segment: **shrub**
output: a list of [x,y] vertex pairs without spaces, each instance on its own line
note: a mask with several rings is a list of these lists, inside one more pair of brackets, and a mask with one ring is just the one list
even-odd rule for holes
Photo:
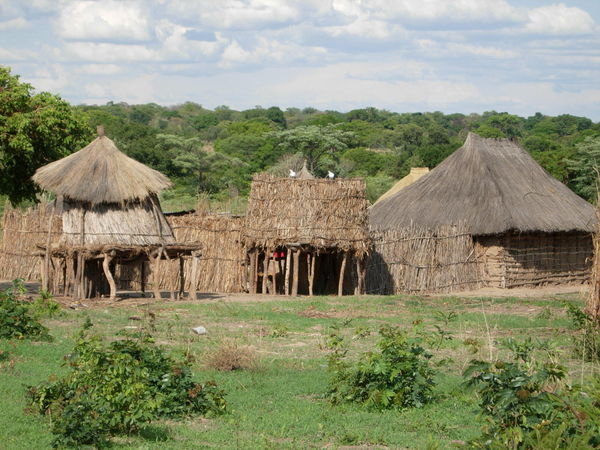
[[256,354],[252,347],[240,345],[232,340],[225,340],[212,352],[207,355],[206,360],[207,366],[220,371],[226,371],[255,369],[258,363]]
[[587,361],[597,361],[600,357],[600,323],[587,314],[577,306],[569,303],[565,303],[566,311],[573,325],[577,331],[572,337],[575,354]]
[[497,361],[493,362],[473,360],[464,373],[469,386],[476,387],[480,397],[480,406],[483,414],[487,419],[482,436],[476,441],[472,443],[474,447],[520,449],[555,448],[589,448],[599,445],[600,418],[599,401],[600,383],[596,380],[583,387],[573,388],[565,386],[561,389],[566,373],[565,368],[550,360],[540,363],[530,360],[531,342],[520,344],[511,342],[516,357],[514,362]]
[[0,292],[0,338],[10,339],[14,338],[19,339],[51,340],[48,329],[41,324],[31,311],[31,306],[26,302],[19,301],[17,298],[17,289],[18,283],[15,283],[15,287]]
[[400,409],[414,407],[420,407],[433,400],[434,370],[429,367],[430,354],[420,345],[420,339],[410,338],[398,328],[384,325],[379,331],[380,339],[376,346],[376,351],[361,354],[356,362],[348,362],[348,349],[343,339],[336,331],[330,335],[328,344],[330,349],[329,362],[330,381],[329,386],[329,397],[332,403],[355,402],[376,409]]
[[225,410],[225,402],[222,391],[212,382],[201,384],[193,381],[189,367],[183,363],[176,362],[155,345],[149,335],[137,340],[127,339],[105,344],[99,337],[88,334],[89,323],[79,332],[74,351],[64,358],[72,370],[64,378],[29,388],[28,394],[34,409],[53,418],[52,431],[57,437],[54,442],[56,446],[89,444],[101,445],[110,435],[135,432],[144,424],[152,420],[163,417],[179,418],[190,415],[212,413],[218,414]]

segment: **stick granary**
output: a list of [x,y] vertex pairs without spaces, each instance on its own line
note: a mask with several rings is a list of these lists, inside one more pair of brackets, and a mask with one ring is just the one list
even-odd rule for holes
[[244,274],[247,290],[254,293],[294,295],[303,294],[353,294],[363,292],[365,274],[364,261],[370,249],[370,239],[368,234],[366,189],[363,179],[316,179],[306,175],[299,178],[280,178],[265,173],[254,177],[249,198],[247,213],[242,231],[242,240],[247,253],[247,268]]

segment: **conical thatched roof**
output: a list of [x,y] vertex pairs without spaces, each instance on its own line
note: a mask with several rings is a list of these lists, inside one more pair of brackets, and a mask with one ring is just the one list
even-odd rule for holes
[[410,169],[410,173],[401,179],[397,182],[387,191],[378,198],[375,203],[376,204],[400,191],[400,190],[413,183],[423,176],[429,172],[429,167],[415,167]]
[[524,232],[540,231],[544,232],[593,231],[595,222],[593,207],[544,170],[531,156],[516,143],[507,139],[487,139],[470,133],[463,146],[426,175],[390,197],[372,206],[370,210],[370,222],[372,227],[378,229],[402,228],[412,224],[429,228],[445,225],[464,223],[471,234],[478,235],[502,233],[509,230]]
[[299,179],[314,179],[314,177],[312,173],[308,170],[306,160],[305,160],[302,168],[299,172],[296,178]]
[[103,131],[99,128],[99,136],[84,148],[60,160],[51,163],[38,169],[32,179],[44,189],[77,201],[89,202],[93,205],[104,203],[123,203],[137,199],[144,199],[150,194],[159,192],[171,186],[171,182],[162,174],[127,156],[118,149],[112,140],[103,135]]

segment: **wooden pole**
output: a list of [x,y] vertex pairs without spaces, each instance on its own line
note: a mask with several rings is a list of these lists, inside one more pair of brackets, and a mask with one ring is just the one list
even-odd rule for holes
[[146,276],[145,271],[145,258],[141,257],[140,268],[141,286],[141,290],[142,294],[145,294],[145,280]]
[[309,296],[313,296],[314,294],[314,279],[316,260],[316,254],[312,253],[308,253],[307,255],[307,259],[309,270],[308,268],[309,274]]
[[284,291],[284,295],[290,295],[290,280],[291,258],[291,249],[287,248],[286,249],[286,253],[285,274]]
[[155,299],[159,299],[161,298],[159,285],[160,281],[160,263],[162,255],[162,247],[157,248],[157,254],[153,262],[153,290]]
[[257,290],[256,281],[256,266],[257,262],[256,257],[256,250],[254,249],[249,252],[249,259],[250,261],[248,279],[249,277],[249,284],[248,289],[250,294],[256,294]]
[[298,295],[299,273],[299,262],[300,250],[294,250],[293,253],[293,268],[292,291],[292,296],[296,296]]
[[347,252],[344,252],[340,270],[338,288],[338,296],[342,296],[343,294],[343,286],[344,280],[345,270],[347,259]]
[[361,296],[364,292],[364,276],[362,268],[362,258],[355,255],[356,261],[357,283],[356,294]]
[[180,284],[177,298],[179,299],[183,299],[184,292],[185,288],[185,269],[183,256],[180,254],[179,256],[178,254],[179,264],[179,278]]
[[104,258],[102,264],[104,273],[109,285],[110,289],[110,300],[114,300],[116,297],[116,284],[111,272],[110,268],[110,264],[113,258],[113,254],[104,253]]
[[76,267],[74,268],[73,287],[72,297],[75,302],[79,299],[79,283],[81,267],[80,251],[76,251],[76,252],[73,256],[74,261],[76,261]]
[[198,272],[198,260],[199,256],[198,252],[193,251],[192,254],[192,264],[190,285],[189,296],[192,300],[197,300],[197,294]]
[[277,284],[276,280],[277,272],[277,262],[274,260],[272,264],[271,263],[272,269],[272,290],[271,294],[276,295],[277,293]]
[[42,289],[48,292],[49,288],[50,282],[49,283],[50,261],[51,256],[50,253],[50,246],[52,230],[52,224],[55,210],[55,206],[56,200],[55,200],[51,207],[51,210],[48,222],[48,230],[46,242],[45,255],[43,263],[42,274]]
[[268,247],[264,249],[263,269],[262,274],[262,294],[266,294],[267,292],[267,285],[269,269],[269,261],[270,263],[269,251]]

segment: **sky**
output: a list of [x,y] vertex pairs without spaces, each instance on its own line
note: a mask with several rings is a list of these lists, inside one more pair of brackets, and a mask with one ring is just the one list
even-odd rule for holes
[[328,109],[343,111],[370,106],[397,112],[480,113],[493,110],[527,116],[539,111],[547,115],[574,114],[600,121],[600,0],[386,0],[0,0],[0,64],[9,67],[38,90],[54,92],[74,104],[104,104],[110,101],[135,104],[152,102],[168,106],[191,101],[210,109],[223,104],[235,109],[271,106]]

